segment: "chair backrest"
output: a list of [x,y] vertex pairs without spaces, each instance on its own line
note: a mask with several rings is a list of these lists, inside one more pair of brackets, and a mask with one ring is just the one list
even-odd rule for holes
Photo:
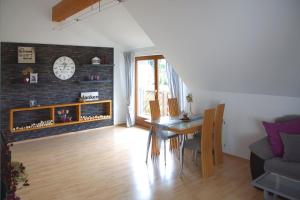
[[222,131],[223,119],[225,104],[219,104],[216,108],[216,110],[214,122],[214,137],[213,141],[214,157],[215,164],[219,164],[223,162],[222,142]]
[[169,114],[171,117],[175,117],[180,115],[180,113],[178,103],[177,98],[169,98],[168,100],[168,104]]
[[155,100],[153,101],[149,101],[150,107],[151,116],[151,120],[155,120],[160,118],[160,109],[159,102]]
[[213,156],[212,152],[213,144],[213,128],[215,113],[215,109],[214,108],[205,110],[203,120],[202,126],[201,143],[201,151],[202,169],[202,173],[203,177],[207,177],[211,176],[214,172]]

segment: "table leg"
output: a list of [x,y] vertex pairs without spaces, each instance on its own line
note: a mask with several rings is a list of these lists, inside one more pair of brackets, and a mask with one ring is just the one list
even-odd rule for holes
[[277,200],[278,199],[278,195],[267,192],[269,191],[264,190],[264,200]]
[[178,140],[179,144],[179,148],[178,155],[179,163],[180,161],[180,157],[181,153],[180,149],[181,145],[181,136],[179,134],[178,138],[179,142]]
[[269,200],[269,195],[268,191],[264,190],[264,200]]
[[164,157],[165,167],[166,165],[166,140],[164,140]]
[[153,127],[152,125],[149,131],[147,145],[146,159],[146,163],[147,165],[149,151],[151,140]]
[[182,175],[183,167],[183,160],[184,146],[184,135],[180,135],[181,138],[180,143],[180,157],[179,155],[180,161],[180,168],[179,175],[181,176]]

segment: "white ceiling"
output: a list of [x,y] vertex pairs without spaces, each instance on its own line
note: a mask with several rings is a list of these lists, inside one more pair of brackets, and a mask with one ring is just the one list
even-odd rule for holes
[[192,90],[202,89],[218,91],[261,94],[300,97],[300,20],[300,0],[229,0],[225,1],[215,0],[192,0],[188,1],[174,0],[127,0],[124,5],[141,26],[159,50],[163,52],[183,79]]
[[85,19],[82,23],[88,26],[96,32],[98,32],[104,35],[108,38],[124,47],[126,50],[141,48],[150,47],[154,46],[152,42],[142,29],[128,12],[126,8],[122,4],[118,4],[102,11],[99,13]]
[[[153,47],[153,43],[137,23],[123,6],[122,3],[104,10],[82,20],[77,23],[53,23],[51,19],[51,12],[52,6],[56,5],[61,0],[0,0],[1,9],[0,16],[1,27],[0,32],[2,41],[35,42],[44,43],[42,42],[66,44],[67,43],[73,44],[98,45],[117,46],[124,50],[124,51],[138,48]],[[104,4],[112,0],[101,0]],[[52,27],[56,27],[55,31]]]

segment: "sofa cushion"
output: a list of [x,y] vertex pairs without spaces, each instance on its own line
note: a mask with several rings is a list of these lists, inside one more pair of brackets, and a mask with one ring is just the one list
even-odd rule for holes
[[275,123],[263,122],[266,132],[268,136],[268,139],[271,145],[272,149],[272,151],[275,156],[282,157],[283,153],[283,144],[280,137],[279,133],[282,132],[290,134],[295,134],[300,133],[300,118],[297,119],[285,122]]
[[267,137],[266,137],[262,139],[257,141],[249,146],[250,150],[257,156],[264,160],[266,160],[274,157],[273,153],[272,152],[270,144]]
[[277,173],[281,175],[289,177],[293,179],[300,180],[300,163],[298,162],[287,162],[285,161],[281,158],[276,157],[265,161],[264,167],[265,171],[267,171]]
[[283,115],[285,116],[278,117],[273,120],[276,122],[285,122],[290,121],[295,119],[300,118],[300,115]]
[[300,134],[298,135],[293,135],[284,133],[280,133],[281,138],[284,146],[284,149],[283,160],[291,162],[300,162]]

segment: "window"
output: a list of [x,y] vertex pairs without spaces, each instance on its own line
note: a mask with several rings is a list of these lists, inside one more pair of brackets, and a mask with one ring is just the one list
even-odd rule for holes
[[135,62],[136,71],[135,75],[136,81],[135,93],[136,115],[136,122],[141,125],[145,125],[144,120],[146,119],[150,119],[150,111],[149,100],[159,100],[160,104],[161,116],[165,116],[168,114],[167,105],[167,100],[170,95],[166,70],[166,61],[162,55],[156,55],[154,56],[150,56],[136,57]]

